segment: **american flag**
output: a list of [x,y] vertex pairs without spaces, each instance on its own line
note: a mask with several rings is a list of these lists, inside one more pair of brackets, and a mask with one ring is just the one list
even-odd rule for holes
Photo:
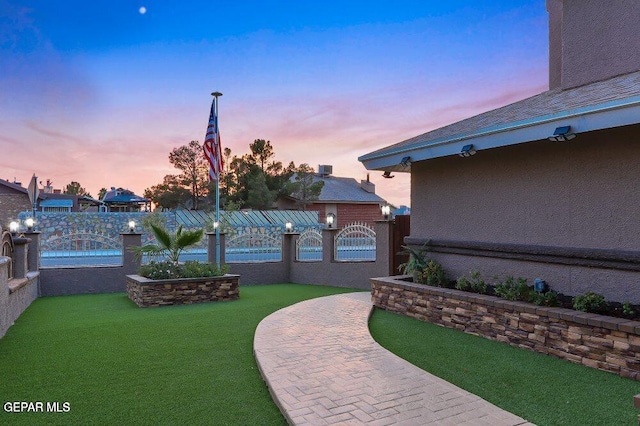
[[222,156],[218,124],[218,120],[215,111],[216,98],[214,97],[211,108],[210,116],[204,143],[204,154],[209,164],[209,176],[211,181],[218,179],[223,169],[224,163]]

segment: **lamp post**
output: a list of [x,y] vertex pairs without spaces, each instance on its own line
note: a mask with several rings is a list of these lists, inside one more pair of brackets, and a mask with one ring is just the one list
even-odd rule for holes
[[129,231],[130,233],[134,233],[135,231],[136,222],[134,220],[130,220],[128,223]]
[[30,217],[25,220],[25,224],[27,228],[28,232],[32,232],[34,227],[34,225],[35,223],[33,218]]
[[333,213],[329,213],[326,217],[326,223],[328,227],[328,228],[332,228],[335,220],[335,216]]
[[293,223],[291,221],[287,221],[285,224],[285,228],[286,232],[292,232],[293,228]]
[[388,220],[390,215],[390,206],[388,205],[384,205],[381,207],[381,211],[383,216],[385,220]]
[[17,234],[19,227],[19,222],[15,221],[11,221],[9,225],[9,229],[12,235],[14,236]]

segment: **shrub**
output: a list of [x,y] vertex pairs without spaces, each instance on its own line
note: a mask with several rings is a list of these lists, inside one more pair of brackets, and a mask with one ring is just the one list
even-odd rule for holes
[[592,292],[588,292],[583,295],[576,296],[574,299],[573,307],[575,310],[592,313],[604,313],[608,311],[609,305],[606,301],[604,297],[600,294]]
[[630,302],[629,303],[628,301],[623,303],[622,308],[623,314],[627,316],[635,316],[636,314],[636,312]]
[[398,268],[401,274],[414,275],[415,282],[421,282],[421,274],[428,265],[426,243],[421,249],[415,249],[409,246],[402,246],[403,250],[398,254],[409,255],[408,261],[399,265]]
[[437,262],[433,260],[429,260],[426,266],[422,271],[420,278],[420,283],[438,287],[443,287],[446,283],[444,270],[441,265]]
[[220,276],[224,275],[228,270],[227,264],[219,268],[216,264],[202,263],[195,261],[188,261],[183,264],[177,264],[171,261],[163,261],[157,262],[153,261],[145,265],[142,265],[138,270],[138,275],[151,279],[165,279],[190,278]]
[[488,286],[483,279],[482,281],[479,271],[470,271],[470,279],[463,275],[456,281],[455,288],[459,290],[472,292],[482,294],[486,294]]
[[557,292],[553,291],[548,291],[544,293],[537,293],[535,292],[531,293],[531,302],[537,305],[542,306],[550,306],[548,307],[560,306],[559,296]]
[[523,301],[527,302],[530,301],[532,289],[527,286],[527,280],[524,278],[519,278],[516,280],[513,276],[509,276],[502,282],[500,282],[495,285],[495,292],[498,296],[511,301]]

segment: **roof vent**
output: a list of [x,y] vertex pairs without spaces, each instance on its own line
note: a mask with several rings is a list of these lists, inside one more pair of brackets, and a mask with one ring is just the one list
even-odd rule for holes
[[319,165],[318,167],[318,171],[319,175],[324,176],[328,176],[332,174],[332,165]]

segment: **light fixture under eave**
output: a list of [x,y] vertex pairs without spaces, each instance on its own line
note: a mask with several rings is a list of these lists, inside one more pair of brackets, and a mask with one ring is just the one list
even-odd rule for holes
[[411,158],[410,156],[407,156],[403,157],[400,163],[401,166],[405,168],[406,168],[410,167],[411,163]]
[[458,155],[462,157],[469,157],[473,155],[477,152],[473,144],[469,144],[464,146],[463,147]]
[[391,175],[391,171],[384,171],[383,176],[382,174],[383,178],[385,178],[389,179],[395,177],[395,175]]
[[552,136],[547,137],[549,140],[555,142],[562,142],[570,140],[577,136],[571,131],[571,126],[562,126],[556,128]]

